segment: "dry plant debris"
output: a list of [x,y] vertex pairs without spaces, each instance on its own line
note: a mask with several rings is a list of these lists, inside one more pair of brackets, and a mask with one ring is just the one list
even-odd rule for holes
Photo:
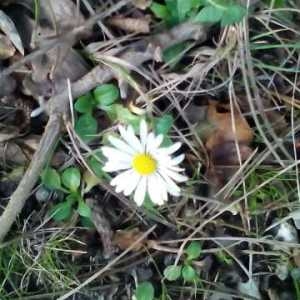
[[299,248],[300,212],[299,159],[300,155],[299,110],[299,1],[275,0],[248,1],[174,0],[58,0],[48,1],[26,0],[5,0],[0,3],[0,191],[1,199],[0,232],[0,299],[102,299],[143,300],[198,299],[213,300],[254,299],[269,300],[300,299],[300,267]]

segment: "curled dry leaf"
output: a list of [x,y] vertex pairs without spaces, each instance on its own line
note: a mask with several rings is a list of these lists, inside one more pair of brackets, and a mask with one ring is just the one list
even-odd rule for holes
[[17,143],[8,141],[10,142],[6,142],[0,143],[0,164],[4,165],[8,163],[11,163],[17,165],[23,165],[28,163],[29,161],[28,157],[25,154],[22,149]]
[[228,105],[221,105],[214,101],[210,101],[208,108],[207,115],[208,121],[214,126],[214,130],[206,140],[206,149],[211,150],[216,146],[221,145],[225,142],[236,142],[243,143],[247,145],[251,142],[253,138],[253,134],[252,130],[246,120],[236,108],[233,114],[234,120],[232,120],[232,114]]
[[150,25],[149,27],[150,22],[150,18],[146,17],[140,18],[133,18],[116,16],[109,19],[109,24],[113,26],[128,32],[139,33],[149,33],[150,31]]
[[23,55],[24,55],[24,50],[22,42],[18,32],[12,20],[1,10],[0,11],[0,28],[5,34],[13,44],[19,52]]
[[[126,230],[118,230],[114,235],[113,240],[113,244],[117,246],[122,250],[124,250],[128,248],[145,233],[141,232],[138,228],[132,228],[134,229]],[[138,251],[142,249],[146,244],[148,240],[142,240],[140,243],[135,246],[132,250],[134,251]]]

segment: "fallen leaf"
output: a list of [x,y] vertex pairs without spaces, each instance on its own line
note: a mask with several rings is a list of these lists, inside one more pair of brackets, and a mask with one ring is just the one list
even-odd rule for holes
[[[212,161],[214,165],[238,165],[239,161],[237,151],[237,146],[235,142],[223,142],[222,147],[216,146],[214,146],[211,150],[210,154],[211,160]],[[251,155],[252,151],[252,149],[247,145],[243,143],[239,143],[238,146],[241,161],[245,161]]]
[[99,233],[102,243],[103,250],[103,254],[105,258],[109,258],[114,254],[115,250],[113,244],[112,236],[113,236],[112,230],[108,219],[107,218],[104,211],[103,210],[97,199],[89,198],[87,198],[86,201],[87,205],[90,207],[91,211],[91,219],[96,228],[98,233]]
[[[122,250],[124,250],[128,248],[145,233],[141,232],[138,228],[132,228],[134,229],[126,230],[118,230],[114,235],[113,239],[113,243],[117,246]],[[147,240],[142,240],[140,243],[135,246],[132,250],[134,251],[138,251],[146,245]]]
[[149,33],[150,31],[150,18],[146,17],[141,18],[137,18],[121,17],[117,16],[115,17],[111,17],[108,22],[111,25],[118,28],[128,32],[139,33]]
[[[232,118],[232,114],[228,105],[223,105],[219,104],[215,101],[210,101],[208,108],[207,115],[208,122],[210,122],[214,127],[214,129],[206,141],[206,148],[212,151],[213,147],[221,145],[225,142],[229,142],[235,141],[243,143],[247,145],[252,141],[253,137],[253,132],[249,125],[245,119],[237,109],[233,112],[234,120]],[[235,125],[233,129],[233,121]]]

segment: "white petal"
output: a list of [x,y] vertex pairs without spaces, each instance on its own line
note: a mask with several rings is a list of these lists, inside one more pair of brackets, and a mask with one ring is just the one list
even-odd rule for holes
[[113,159],[113,160],[117,159],[119,161],[126,161],[131,162],[132,158],[132,156],[128,154],[116,149],[112,147],[107,146],[103,146],[101,149],[104,156],[105,156],[109,159]]
[[165,181],[168,192],[169,193],[174,196],[179,196],[180,194],[180,189],[174,181],[162,170],[160,170],[159,173]]
[[137,186],[141,178],[141,176],[135,172],[131,175],[131,176],[130,180],[124,190],[124,195],[127,196],[128,196],[133,193],[133,192]]
[[104,166],[102,169],[106,172],[115,172],[121,170],[125,170],[131,168],[131,164],[128,162],[119,162],[117,163],[112,161],[108,161]]
[[141,143],[138,138],[137,138],[135,134],[132,126],[128,126],[126,133],[126,139],[125,139],[131,147],[135,150],[139,152],[143,152],[143,148]]
[[145,198],[147,182],[147,177],[145,176],[143,176],[139,182],[135,191],[134,198],[134,200],[138,206],[141,206]]
[[164,202],[167,202],[168,200],[168,196],[167,187],[164,185],[162,185],[162,198]]
[[174,166],[179,164],[184,160],[185,156],[186,155],[183,154],[179,155],[175,157],[171,160],[171,165]]
[[161,148],[161,150],[164,150],[166,154],[170,154],[169,155],[177,151],[182,145],[182,143],[178,142],[176,142],[176,143],[170,146],[165,148]]
[[145,150],[145,149],[147,138],[147,131],[148,133],[147,125],[146,121],[143,119],[140,124],[140,135],[141,143],[143,147],[144,152]]
[[158,205],[162,205],[164,201],[163,202],[162,193],[163,195],[161,188],[162,185],[159,183],[161,183],[158,179],[156,175],[156,174],[149,176],[147,186],[148,193],[152,202]]
[[163,141],[164,137],[162,134],[158,134],[160,135],[156,136],[155,141],[153,147],[154,148],[159,148],[159,147]]
[[166,188],[166,183],[165,181],[159,173],[156,173],[156,176],[158,180],[159,184],[161,188],[161,194],[163,202],[167,202],[168,198],[167,187]]
[[134,149],[133,149],[126,143],[120,139],[117,138],[113,136],[109,136],[108,138],[110,143],[115,147],[118,149],[131,155],[135,153]]
[[174,180],[178,182],[184,182],[188,180],[188,177],[185,176],[169,169],[164,169],[165,173]]
[[131,168],[130,170],[125,171],[119,174],[111,180],[110,184],[113,186],[120,185],[118,186],[123,186],[127,184],[130,180],[132,175],[134,172]]
[[154,147],[155,143],[155,136],[153,132],[150,132],[148,135],[147,139],[146,150],[147,153],[151,153],[152,154],[153,150],[154,152],[156,148]]

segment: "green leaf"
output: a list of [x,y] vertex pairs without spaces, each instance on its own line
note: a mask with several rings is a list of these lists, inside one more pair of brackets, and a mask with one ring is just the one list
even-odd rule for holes
[[161,117],[156,119],[155,126],[155,131],[158,135],[159,134],[167,135],[167,134],[171,128],[174,123],[174,118],[169,114],[165,114],[165,115]]
[[184,21],[187,17],[189,12],[190,12],[193,7],[193,5],[192,0],[177,0],[177,5],[178,17],[180,22]]
[[153,1],[150,7],[151,10],[155,16],[156,17],[165,21],[168,21],[166,20],[170,19],[170,13],[166,5],[164,5],[154,2]]
[[187,255],[189,260],[193,260],[198,258],[201,254],[202,250],[200,242],[194,241],[192,242],[191,242],[185,251]]
[[105,174],[105,172],[101,169],[103,168],[103,164],[99,162],[99,160],[95,157],[93,156],[89,158],[87,162],[89,166],[95,174],[97,177],[102,178]]
[[41,175],[42,183],[47,187],[51,189],[60,189],[61,187],[61,181],[59,173],[54,169],[52,168],[45,168]]
[[215,23],[221,21],[222,17],[224,13],[224,10],[211,6],[207,6],[203,8],[202,8],[200,12],[195,16],[194,21],[198,22],[207,23]]
[[168,266],[164,271],[164,275],[169,281],[173,281],[177,280],[180,276],[181,274],[182,266],[178,265],[180,266],[170,265],[172,266]]
[[105,109],[105,110],[109,117],[113,122],[117,121],[124,124],[128,125],[132,125],[134,129],[138,129],[141,120],[141,116],[138,116],[129,111],[129,109],[120,104],[113,104]]
[[95,134],[96,136],[98,126],[97,123],[97,122],[93,116],[89,114],[85,114],[81,116],[80,116],[75,125],[75,130],[76,132],[80,137],[83,141],[88,142],[94,139]]
[[149,282],[142,282],[144,283],[139,283],[135,292],[135,296],[137,300],[153,300],[154,298],[154,290],[153,285]]
[[81,223],[83,227],[90,228],[95,228],[95,227],[91,219],[86,217],[81,216],[80,219],[80,223]]
[[119,89],[113,84],[103,84],[94,89],[93,93],[96,104],[98,108],[100,108],[108,106],[114,103],[119,97]]
[[70,168],[65,169],[62,174],[62,182],[64,186],[68,188],[71,192],[76,192],[80,186],[81,176],[79,169],[74,167],[70,167]]
[[93,101],[94,101],[93,97],[91,93],[89,93],[87,94],[82,96],[78,98],[74,106],[75,110],[81,113],[91,113],[93,109],[94,105]]
[[77,210],[79,215],[83,217],[90,218],[91,218],[91,210],[89,206],[81,199],[79,202],[78,208]]
[[54,220],[58,221],[62,221],[70,218],[72,211],[72,206],[69,201],[65,201],[56,205],[52,208],[51,213],[50,213]]
[[247,10],[243,7],[239,5],[232,5],[228,7],[224,13],[221,20],[221,26],[231,25],[232,24],[240,22],[244,17],[247,13]]
[[182,271],[182,275],[183,279],[187,282],[192,282],[197,278],[197,274],[195,270],[192,266],[188,265],[187,265],[183,267]]
[[272,3],[273,7],[274,8],[281,8],[286,6],[287,4],[286,5],[286,0],[265,0],[262,2],[266,3],[269,7]]
[[207,0],[191,0],[192,6],[192,8],[196,10],[197,9],[202,6],[205,5],[206,1]]
[[182,42],[169,47],[163,51],[163,58],[164,62],[168,64],[171,68],[174,68],[185,54],[185,50],[189,47],[190,43],[191,42]]

